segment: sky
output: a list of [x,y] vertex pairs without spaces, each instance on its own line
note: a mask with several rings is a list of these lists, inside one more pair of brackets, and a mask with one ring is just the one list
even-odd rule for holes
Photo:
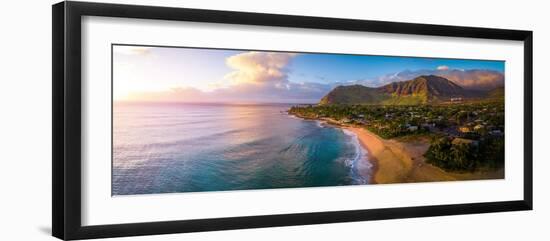
[[208,102],[267,102],[290,103],[314,103],[336,86],[341,85],[360,84],[371,87],[376,87],[395,81],[402,81],[424,74],[439,74],[464,86],[493,86],[495,82],[503,82],[504,61],[471,60],[384,56],[280,52],[164,47],[149,47],[113,45],[113,97],[115,101],[125,100],[133,101]]

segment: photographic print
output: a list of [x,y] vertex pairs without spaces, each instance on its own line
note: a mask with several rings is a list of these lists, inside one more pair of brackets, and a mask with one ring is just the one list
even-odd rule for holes
[[285,188],[295,188],[492,179],[504,179],[504,95],[505,61],[491,60],[319,53],[152,46],[112,44],[112,195],[126,195]]

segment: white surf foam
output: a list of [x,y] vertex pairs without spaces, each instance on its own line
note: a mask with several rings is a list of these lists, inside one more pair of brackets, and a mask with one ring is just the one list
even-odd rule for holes
[[323,123],[322,121],[317,120],[315,121],[318,127],[320,128],[324,128]]
[[370,180],[372,166],[374,166],[370,162],[367,157],[368,152],[361,144],[357,136],[354,132],[344,129],[342,129],[345,134],[351,137],[351,142],[355,148],[355,154],[353,158],[345,160],[346,165],[350,167],[351,176],[355,183],[353,184],[368,184]]

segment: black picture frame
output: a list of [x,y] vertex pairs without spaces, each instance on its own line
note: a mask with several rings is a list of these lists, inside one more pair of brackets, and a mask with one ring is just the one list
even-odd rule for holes
[[[315,224],[435,216],[526,210],[532,210],[533,199],[532,184],[532,97],[533,35],[532,31],[451,26],[328,18],[240,12],[112,4],[68,1],[58,3],[52,6],[52,64],[53,93],[52,148],[52,230],[53,236],[62,239],[81,239],[192,232],[235,229]],[[90,226],[81,226],[81,140],[82,136],[81,127],[81,20],[82,16],[95,16],[219,23],[335,30],[363,31],[369,32],[460,37],[522,41],[524,45],[524,189],[523,199],[508,201],[392,208],[272,215],[152,222]]]

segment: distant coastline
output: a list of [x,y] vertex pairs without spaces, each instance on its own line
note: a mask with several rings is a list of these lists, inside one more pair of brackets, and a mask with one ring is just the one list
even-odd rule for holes
[[288,113],[304,120],[316,120],[321,121],[327,124],[353,132],[358,138],[361,144],[368,152],[368,157],[361,160],[369,161],[372,166],[369,184],[409,183],[414,182],[429,182],[442,181],[465,180],[494,179],[499,179],[504,178],[504,169],[500,169],[495,171],[483,172],[461,173],[448,172],[425,162],[424,154],[427,150],[429,146],[429,141],[425,138],[418,137],[413,141],[402,138],[384,139],[366,129],[356,125],[350,124],[345,124],[330,118],[323,117],[317,118],[311,118]]

